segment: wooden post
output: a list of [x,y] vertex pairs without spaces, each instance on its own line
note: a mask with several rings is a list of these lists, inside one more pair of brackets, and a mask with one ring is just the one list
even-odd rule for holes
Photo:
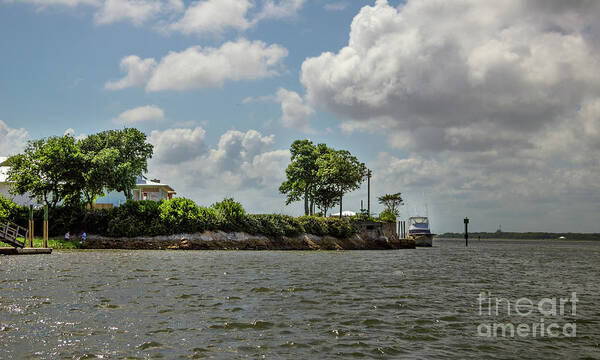
[[468,246],[468,228],[469,220],[466,216],[464,220],[465,228],[465,246],[469,247]]
[[33,205],[30,205],[29,214],[29,247],[33,247],[34,228],[33,211]]
[[43,246],[44,248],[48,248],[48,207],[46,204],[44,207],[44,218],[43,241]]

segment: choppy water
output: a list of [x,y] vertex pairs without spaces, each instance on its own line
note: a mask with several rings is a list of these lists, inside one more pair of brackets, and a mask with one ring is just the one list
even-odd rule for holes
[[[432,249],[385,251],[295,252],[194,251],[56,251],[51,255],[0,257],[0,358],[279,358],[510,358],[600,358],[600,242],[472,242],[467,250],[461,241],[438,241]],[[489,290],[492,295],[516,300],[522,296],[538,301],[546,297],[568,297],[574,290],[579,298],[575,316],[570,313],[545,322],[576,323],[575,338],[522,337],[508,338],[477,337],[477,325],[497,321],[521,323],[539,322],[540,313],[525,318],[503,312],[497,318],[479,314],[478,293]]]

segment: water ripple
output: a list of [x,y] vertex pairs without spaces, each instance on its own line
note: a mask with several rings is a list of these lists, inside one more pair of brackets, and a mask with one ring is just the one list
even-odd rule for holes
[[[2,358],[255,358],[464,358],[597,358],[600,350],[600,283],[600,243],[582,242],[476,242],[466,250],[459,241],[448,241],[429,249],[394,251],[245,252],[241,251],[56,251],[50,256],[0,257],[0,353]],[[478,324],[495,321],[516,322],[524,320],[512,314],[493,317],[479,314],[478,294],[487,291],[499,297],[537,299],[566,296],[575,290],[579,298],[576,315],[567,314],[557,320],[577,323],[577,338],[485,338],[476,336]]]

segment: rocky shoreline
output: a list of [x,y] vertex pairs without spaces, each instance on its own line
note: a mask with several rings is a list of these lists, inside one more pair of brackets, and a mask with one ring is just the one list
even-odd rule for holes
[[337,238],[329,236],[318,236],[310,234],[304,234],[294,237],[270,237],[239,232],[207,231],[202,233],[147,237],[113,238],[90,234],[82,247],[88,249],[121,249],[176,250],[372,250],[405,249],[415,248],[414,240],[400,239],[394,235],[389,236],[364,233],[357,234],[347,238]]

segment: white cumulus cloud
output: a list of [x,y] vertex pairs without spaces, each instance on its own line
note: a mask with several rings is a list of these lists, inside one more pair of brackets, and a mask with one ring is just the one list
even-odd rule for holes
[[118,90],[134,86],[145,86],[147,91],[182,90],[219,87],[227,81],[254,80],[276,76],[283,68],[283,60],[289,54],[286,48],[276,44],[268,45],[261,41],[251,41],[244,39],[224,43],[220,48],[194,46],[180,52],[170,52],[158,62],[152,58],[142,59],[134,54],[121,59],[120,68],[127,75],[118,81],[108,81],[105,85],[105,89]]
[[314,132],[310,125],[309,119],[315,112],[313,108],[305,102],[305,101],[298,93],[281,88],[277,92],[275,98],[281,105],[282,114],[281,121],[285,127],[296,129],[306,133],[310,133]]
[[[513,1],[491,2],[467,1],[441,3],[437,1],[410,1],[397,8],[379,0],[376,5],[364,7],[352,22],[348,45],[337,52],[327,52],[305,61],[302,66],[301,82],[306,86],[308,100],[352,120],[386,122],[387,127],[423,132],[425,136],[441,141],[416,141],[417,146],[455,149],[472,147],[471,140],[480,141],[473,137],[455,137],[458,131],[507,131],[517,136],[521,133],[533,134],[576,109],[578,103],[600,95],[600,73],[581,70],[600,68],[600,61],[587,33],[586,24],[594,19],[589,13],[600,14],[598,4],[584,2],[562,7],[555,2],[527,2]],[[552,11],[554,4],[559,9]]]
[[184,14],[180,19],[170,24],[167,29],[185,34],[206,35],[221,35],[229,31],[234,31],[241,32],[251,28],[264,20],[292,18],[300,11],[306,2],[306,0],[265,0],[260,4],[260,8],[253,13],[255,14],[249,14],[250,10],[256,7],[260,3],[247,0],[204,0],[191,2]]
[[118,118],[114,119],[114,123],[126,125],[130,125],[137,124],[148,121],[159,121],[164,119],[164,111],[156,105],[147,105],[130,109],[121,113]]
[[104,25],[121,22],[131,23],[135,26],[149,25],[157,31],[165,34],[176,32],[188,35],[207,35],[218,36],[231,31],[243,32],[255,26],[263,20],[293,18],[306,2],[306,0],[205,0],[191,1],[186,4],[183,0],[0,0],[0,3],[22,3],[31,4],[38,10],[43,10],[51,7],[74,8],[80,6],[85,6],[92,9],[94,22],[99,25]]
[[156,66],[156,62],[153,58],[141,59],[139,56],[131,55],[122,59],[120,63],[120,68],[122,72],[126,73],[126,76],[119,80],[106,82],[105,88],[109,90],[119,90],[134,86],[143,86],[148,80],[151,73]]
[[186,10],[182,18],[169,26],[170,30],[180,32],[186,34],[201,34],[206,33],[219,34],[231,29],[236,30],[245,30],[251,26],[246,17],[247,10],[253,5],[247,0],[206,0],[204,1],[196,1],[190,4]]
[[105,0],[101,8],[95,13],[94,18],[95,22],[99,24],[107,24],[117,22],[123,22],[128,21],[138,26],[153,18],[161,11],[162,3],[156,0]]
[[29,138],[29,134],[25,129],[21,128],[13,128],[9,127],[6,123],[0,120],[0,157],[14,155],[22,151],[26,143]]
[[202,127],[197,127],[192,129],[184,128],[177,128],[160,131],[156,130],[152,131],[148,141],[154,145],[155,160],[162,163],[177,164],[196,157],[206,154],[208,150],[205,141],[206,132]]
[[263,8],[254,20],[255,22],[260,21],[264,19],[280,19],[292,17],[296,15],[299,10],[303,7],[307,0],[281,0],[277,1],[273,0],[266,0],[263,4]]
[[221,135],[216,145],[210,147],[206,143],[206,133],[201,127],[182,129],[170,129],[152,132],[149,141],[155,145],[154,155],[149,164],[150,175],[159,174],[162,181],[169,183],[174,187],[180,196],[191,198],[203,205],[209,205],[228,196],[232,196],[243,203],[245,207],[254,211],[284,211],[284,200],[277,190],[283,179],[290,154],[287,149],[273,149],[274,139],[273,135],[264,135],[255,130],[242,131],[230,130]]
[[146,86],[147,91],[174,90],[184,90],[188,89],[217,87],[222,85],[225,81],[252,80],[275,76],[282,65],[282,60],[287,56],[288,51],[280,45],[268,45],[261,41],[249,41],[244,38],[233,42],[226,42],[220,48],[205,47],[191,47],[181,52],[171,52],[161,60],[154,70],[151,77]]
[[35,5],[39,9],[40,9],[52,6],[59,6],[74,7],[82,5],[93,6],[98,6],[101,4],[101,0],[3,0],[3,2],[8,3],[26,3]]

